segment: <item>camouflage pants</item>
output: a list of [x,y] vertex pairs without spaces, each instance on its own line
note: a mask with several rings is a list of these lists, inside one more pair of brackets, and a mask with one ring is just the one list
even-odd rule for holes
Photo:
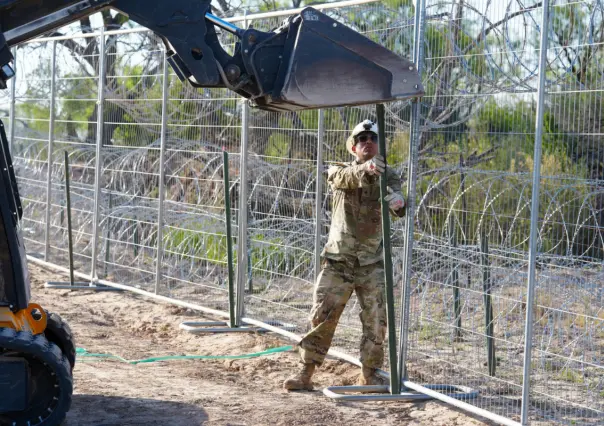
[[360,347],[360,359],[363,365],[372,368],[381,368],[384,360],[383,344],[386,333],[386,307],[384,301],[384,275],[383,262],[365,266],[360,266],[358,260],[352,261],[337,261],[329,259],[325,259],[314,290],[313,305],[311,312],[311,323],[313,328],[304,336],[299,345],[303,363],[311,363],[322,364],[331,344],[340,317],[354,290],[356,294],[361,308],[360,318],[362,323],[362,335]]

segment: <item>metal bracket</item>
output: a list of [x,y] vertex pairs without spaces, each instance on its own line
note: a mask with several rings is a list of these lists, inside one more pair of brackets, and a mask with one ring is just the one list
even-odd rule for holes
[[45,288],[57,289],[80,290],[103,291],[125,291],[122,289],[116,288],[108,286],[101,285],[84,282],[61,282],[49,281],[44,284]]
[[[213,333],[236,332],[255,332],[262,333],[272,331],[261,327],[239,326],[231,327],[228,321],[215,321],[205,322],[185,321],[180,324],[179,328],[186,331],[194,334]],[[295,331],[297,327],[293,324],[282,323],[275,321],[271,321],[271,323],[276,323],[279,328],[289,331]]]
[[266,332],[267,330],[257,327],[230,327],[228,321],[201,322],[187,321],[180,324],[179,328],[193,334],[215,333],[238,332]]
[[[400,393],[390,394],[390,386],[333,386],[328,387],[323,390],[324,395],[336,400],[355,401],[390,401],[394,400],[415,401],[421,401],[433,399],[435,398],[403,387]],[[466,400],[475,398],[479,395],[478,391],[465,386],[459,386],[444,384],[434,384],[432,385],[424,385],[427,389],[438,391],[444,391],[451,392],[443,395],[453,398]],[[377,395],[365,395],[368,393],[381,393]],[[347,393],[357,393],[352,395]]]

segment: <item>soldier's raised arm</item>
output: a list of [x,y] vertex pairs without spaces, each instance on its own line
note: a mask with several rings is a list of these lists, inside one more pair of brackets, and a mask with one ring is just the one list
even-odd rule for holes
[[339,163],[330,167],[328,170],[328,177],[327,179],[333,189],[357,189],[369,184],[367,177],[363,169],[355,165],[343,164]]
[[371,176],[379,176],[384,172],[385,164],[381,156],[377,155],[373,159],[361,164],[351,164],[337,163],[328,169],[328,181],[334,189],[355,189],[364,187],[372,184]]

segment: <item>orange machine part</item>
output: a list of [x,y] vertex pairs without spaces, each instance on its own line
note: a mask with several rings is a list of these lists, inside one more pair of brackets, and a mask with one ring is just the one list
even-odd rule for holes
[[[38,304],[30,303],[27,308],[14,313],[7,307],[0,307],[0,328],[11,328],[20,331],[29,331],[35,335],[43,333],[45,331],[47,324],[47,319],[46,312]],[[35,318],[39,316],[39,320]]]

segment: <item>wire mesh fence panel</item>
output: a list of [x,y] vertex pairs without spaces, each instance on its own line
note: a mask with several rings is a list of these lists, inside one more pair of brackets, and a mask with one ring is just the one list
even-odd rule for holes
[[[14,168],[19,177],[19,187],[23,208],[23,236],[28,252],[35,253],[44,253],[47,166],[50,123],[52,49],[45,43],[33,43],[16,50],[16,62],[25,65],[19,70],[21,78],[16,79],[14,121],[14,137],[11,144]],[[26,61],[35,61],[34,67],[25,66]]]
[[428,94],[421,101],[422,131],[418,142],[419,160],[411,289],[408,352],[408,379],[420,383],[443,383],[466,386],[480,392],[479,397],[466,402],[513,420],[519,420],[523,378],[524,325],[531,196],[532,161],[537,73],[539,8],[513,3],[427,1],[424,25],[424,63],[423,80]]
[[264,319],[272,324],[286,323],[292,326],[299,325],[310,309],[308,295],[312,288],[314,244],[314,188],[316,164],[313,160],[315,156],[317,111],[281,114],[253,111],[250,115],[248,166],[250,217],[248,221],[249,257],[251,276],[248,285],[249,296],[246,300],[246,315]]
[[[225,89],[195,89],[187,82],[181,82],[171,73],[169,84],[169,96],[167,104],[167,121],[165,169],[165,188],[162,277],[160,290],[161,294],[196,303],[214,309],[228,311],[228,283],[227,252],[223,150],[229,153],[230,198],[232,207],[232,227],[234,236],[236,231],[241,129],[241,103],[237,95]],[[230,35],[223,32],[219,35],[226,50],[232,51],[234,43]]]
[[[52,145],[52,158],[50,220],[49,234],[50,248],[49,261],[66,263],[68,256],[68,246],[67,199],[65,191],[66,179],[69,179],[72,217],[72,235],[76,270],[86,273],[90,273],[94,222],[93,206],[94,202],[95,161],[96,141],[94,135],[97,124],[96,109],[98,94],[98,73],[99,61],[98,38],[93,37],[87,38],[72,38],[64,43],[57,43],[56,50],[55,79],[56,91],[55,99],[54,130]],[[69,174],[65,176],[64,157],[66,151],[69,158]],[[52,42],[46,42],[47,49],[52,49]]]
[[531,403],[530,417],[535,423],[568,422],[575,424],[602,424],[604,420],[604,302],[602,264],[604,257],[604,215],[603,172],[604,146],[602,138],[602,48],[603,36],[602,5],[597,2],[576,2],[556,1],[549,7],[548,60],[541,162],[540,222],[533,225],[538,227],[537,274],[532,324],[533,332]]
[[97,140],[102,142],[101,158],[102,172],[99,187],[99,222],[97,255],[98,274],[106,279],[152,291],[155,286],[155,263],[157,255],[157,244],[160,143],[162,127],[162,93],[164,58],[163,45],[158,37],[149,32],[138,32],[120,35],[112,34],[105,36],[105,71],[103,105],[103,126]]

